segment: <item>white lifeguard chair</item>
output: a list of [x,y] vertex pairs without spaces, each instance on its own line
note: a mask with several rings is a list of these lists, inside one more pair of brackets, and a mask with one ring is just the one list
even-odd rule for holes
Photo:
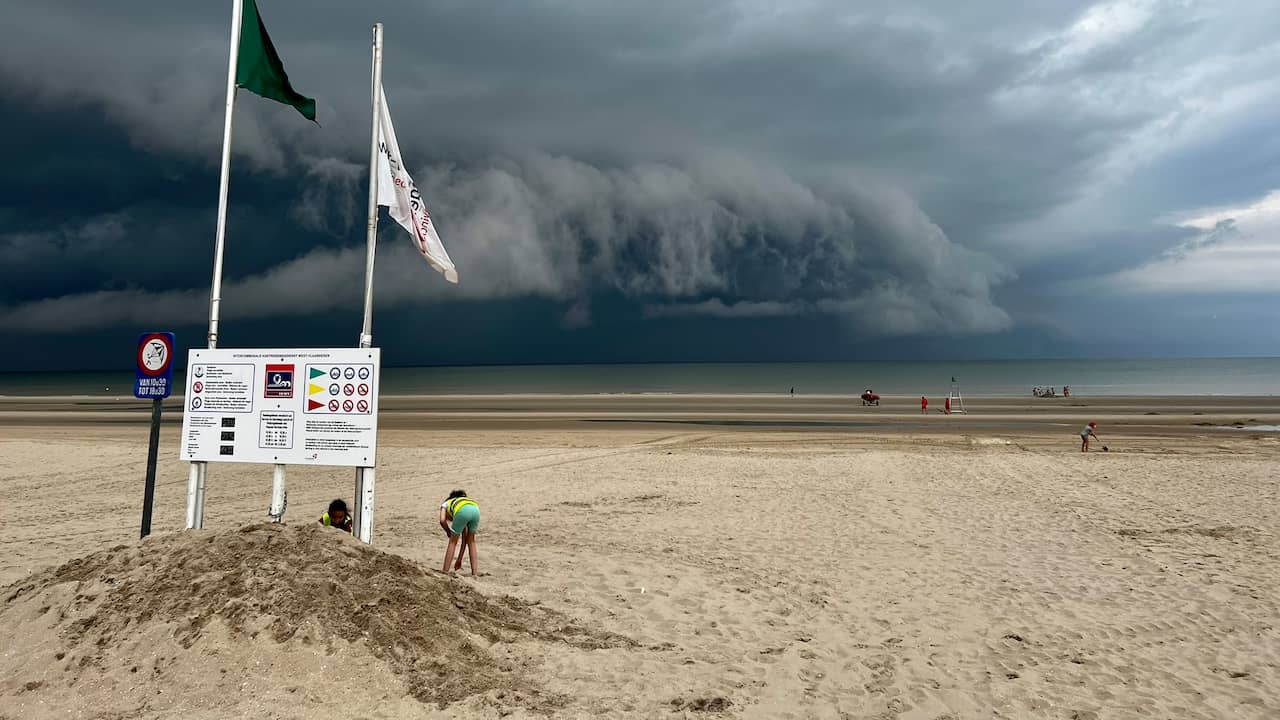
[[959,384],[954,376],[951,379],[948,395],[948,399],[951,413],[965,413],[963,398],[961,393]]

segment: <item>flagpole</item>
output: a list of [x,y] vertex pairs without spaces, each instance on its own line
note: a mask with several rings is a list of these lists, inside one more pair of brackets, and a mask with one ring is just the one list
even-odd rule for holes
[[366,265],[362,331],[360,337],[360,348],[372,347],[371,325],[372,321],[374,267],[377,232],[377,162],[379,147],[380,108],[383,43],[383,25],[377,22],[373,27],[372,90],[371,94],[372,114],[372,125],[370,150]]
[[217,347],[226,223],[228,199],[234,105],[236,96],[236,79],[243,10],[243,0],[232,0],[233,7],[231,36],[224,117],[224,134],[223,139],[213,275],[212,279],[208,336],[208,346],[211,350]]
[[[213,275],[211,285],[208,337],[208,347],[213,350],[217,345],[229,183],[229,173],[239,45],[243,14],[243,0],[232,0],[232,14],[227,82],[224,116],[224,130],[222,150]],[[189,475],[187,517],[187,529],[198,529],[203,527],[207,462],[192,462]]]
[[[359,348],[372,347],[372,320],[374,269],[377,233],[377,218],[378,160],[381,112],[383,37],[383,25],[377,22],[373,27],[371,90],[372,121],[370,151],[366,264],[362,331],[359,340]],[[374,486],[376,472],[375,468],[356,467],[353,519],[357,535],[364,543],[372,543]]]

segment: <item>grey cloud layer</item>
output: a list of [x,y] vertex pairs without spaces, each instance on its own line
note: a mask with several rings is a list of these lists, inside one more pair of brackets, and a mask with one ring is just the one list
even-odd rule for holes
[[[245,95],[236,116],[238,171],[305,178],[286,212],[291,222],[355,245],[363,222],[369,24],[387,23],[387,84],[404,150],[463,275],[459,298],[550,297],[566,303],[565,327],[592,322],[591,294],[611,291],[633,299],[652,317],[758,318],[799,313],[833,313],[863,333],[986,332],[1073,313],[1071,295],[1082,274],[1104,275],[1179,251],[1187,233],[1160,220],[1174,212],[1259,196],[1280,183],[1280,145],[1267,141],[1280,94],[1273,67],[1280,58],[1280,16],[1263,0],[1066,0],[1048,3],[802,0],[786,4],[736,1],[605,4],[583,0],[447,3],[260,0],[263,14],[298,88],[320,99],[319,131],[285,109]],[[99,109],[145,152],[213,165],[221,135],[221,87],[226,71],[227,2],[169,6],[133,0],[106,3],[0,0],[4,17],[16,19],[0,46],[0,91],[60,112]],[[383,235],[390,254],[379,271],[384,301],[410,303],[445,292],[393,234]],[[293,264],[311,262],[331,273],[351,272],[327,263],[347,251],[330,247],[277,266],[254,282],[288,293]],[[103,281],[88,288],[118,293],[87,304],[147,302],[157,288],[125,289]],[[11,302],[0,326],[26,323]],[[47,299],[41,313],[81,300]],[[57,56],[47,58],[47,37],[60,40]]]
[[[782,5],[750,2],[607,4],[592,2],[420,3],[271,0],[262,9],[298,87],[320,98],[323,133],[285,111],[246,97],[237,116],[237,151],[265,167],[278,167],[292,154],[360,161],[368,126],[368,25],[382,19],[388,26],[386,81],[406,135],[406,152],[462,160],[493,155],[494,148],[534,148],[617,164],[656,160],[680,166],[688,152],[759,153],[763,162],[794,173],[825,166],[854,166],[892,177],[948,228],[982,229],[1004,220],[1028,219],[1081,194],[1100,166],[1163,151],[1170,125],[1192,127],[1223,109],[1209,103],[1270,78],[1277,25],[1270,3],[1178,0],[1030,3],[870,2],[799,2]],[[57,105],[93,102],[131,130],[141,147],[215,160],[221,133],[221,87],[225,75],[227,6],[217,2],[170,8],[136,0],[99,4],[62,0],[34,4],[0,0],[6,17],[22,20],[0,46],[0,75],[9,89]],[[34,63],[50,37],[61,39],[56,63]]]
[[[548,297],[570,304],[568,326],[588,321],[591,296],[611,292],[648,303],[672,302],[681,314],[744,315],[749,307],[775,314],[809,312],[845,314],[857,330],[870,333],[985,332],[1006,328],[1009,317],[990,300],[993,286],[1009,276],[1006,269],[988,257],[953,244],[905,195],[845,180],[820,191],[741,160],[714,159],[687,170],[656,164],[624,169],[602,169],[563,157],[535,154],[478,168],[431,167],[419,175],[464,281],[455,288],[443,285],[411,251],[408,238],[390,223],[382,234],[378,294],[380,303],[401,303],[431,297],[474,299]],[[356,304],[363,264],[358,248],[317,251],[226,286],[224,310],[230,316],[322,310]],[[0,329],[80,328],[133,320],[159,307],[169,321],[195,321],[206,295],[197,289],[152,293],[132,288],[35,301],[0,311]],[[312,168],[314,195],[305,193],[291,214],[323,224],[325,196],[348,203],[360,181],[350,169],[324,164]]]

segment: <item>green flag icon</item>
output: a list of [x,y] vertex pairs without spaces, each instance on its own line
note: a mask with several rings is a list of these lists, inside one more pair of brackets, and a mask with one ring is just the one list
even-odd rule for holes
[[314,99],[301,95],[293,89],[281,61],[261,20],[255,0],[243,0],[243,12],[236,78],[236,84],[262,97],[293,106],[307,119],[315,121],[316,107]]

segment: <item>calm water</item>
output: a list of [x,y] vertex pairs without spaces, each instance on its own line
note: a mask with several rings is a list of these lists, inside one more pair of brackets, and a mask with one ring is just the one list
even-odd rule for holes
[[[857,394],[867,387],[883,394],[945,394],[954,375],[965,395],[1029,395],[1033,385],[1070,386],[1075,395],[1280,395],[1280,358],[1230,358],[1216,359],[1072,360],[858,363],[741,363],[384,368],[382,394],[639,393],[786,393],[794,386],[797,394]],[[0,395],[130,395],[133,372],[81,373],[0,373]],[[184,387],[181,373],[177,373],[175,387]]]

